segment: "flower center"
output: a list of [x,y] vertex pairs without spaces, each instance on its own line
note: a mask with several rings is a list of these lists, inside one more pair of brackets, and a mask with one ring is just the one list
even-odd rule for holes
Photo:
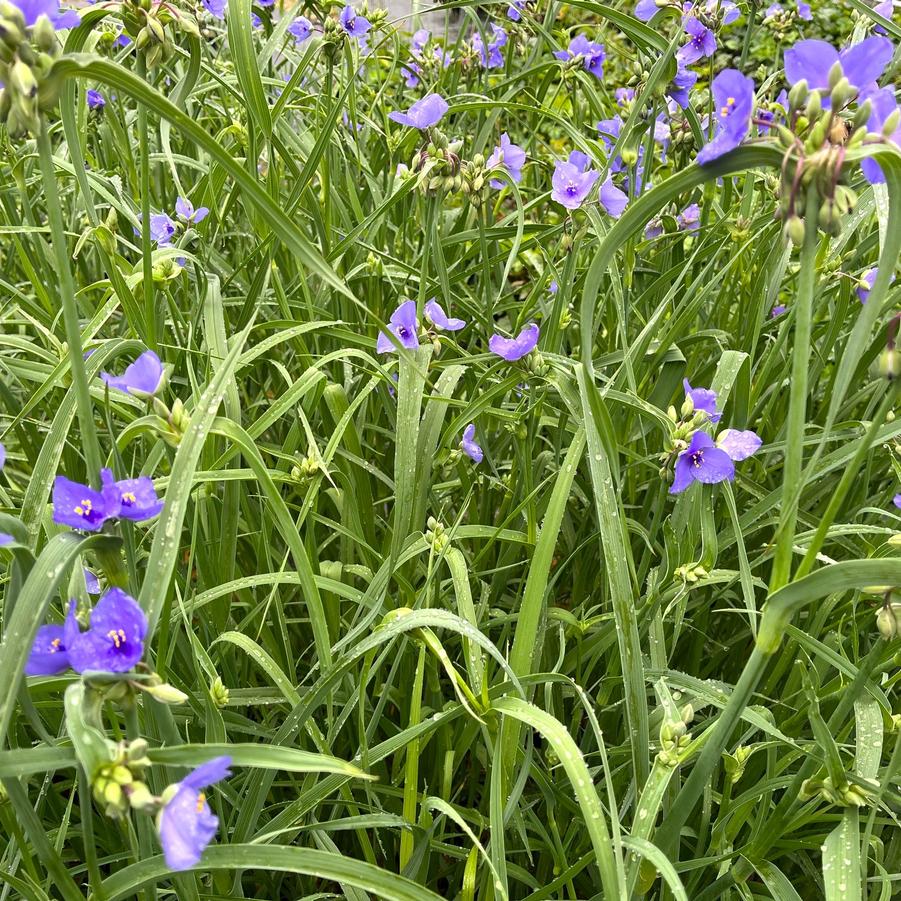
[[50,643],[49,653],[55,653],[61,649],[61,640],[58,638],[54,638]]
[[692,465],[696,468],[700,468],[703,462],[704,457],[702,449],[691,453],[691,459]]
[[570,196],[576,196],[579,190],[577,186],[574,182],[570,181],[566,188],[566,193]]
[[196,811],[199,815],[202,811],[206,801],[205,793],[201,791],[198,794],[196,805]]
[[92,503],[90,499],[83,499],[80,504],[75,506],[73,509],[76,514],[85,518],[89,518],[92,512]]
[[721,107],[720,112],[721,118],[728,118],[734,110],[736,102],[735,97],[728,97],[724,106]]
[[411,333],[409,329],[405,326],[398,326],[398,336],[403,339],[405,339],[409,337]]
[[130,506],[136,503],[136,495],[132,492],[126,492],[122,494],[121,500],[126,506]]
[[122,645],[126,643],[127,639],[126,635],[123,629],[112,629],[107,632],[107,637],[110,638],[116,649],[119,649]]

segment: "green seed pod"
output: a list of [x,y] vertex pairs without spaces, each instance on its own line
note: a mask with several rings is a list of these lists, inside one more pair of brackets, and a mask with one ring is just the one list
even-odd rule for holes
[[805,225],[802,219],[795,214],[787,219],[784,228],[784,232],[787,238],[796,246],[800,246],[804,243],[805,231]]
[[807,80],[803,79],[794,84],[788,94],[790,110],[796,110],[805,104],[809,92]]
[[809,95],[805,110],[808,119],[812,121],[818,118],[822,111],[822,102],[819,92],[814,92]]
[[876,615],[877,628],[880,634],[884,639],[889,640],[896,638],[899,632],[899,624],[897,618],[891,605],[887,605],[880,608]]
[[9,86],[16,93],[25,98],[32,98],[37,95],[38,85],[33,73],[30,67],[20,60],[16,60],[10,68],[9,79]]

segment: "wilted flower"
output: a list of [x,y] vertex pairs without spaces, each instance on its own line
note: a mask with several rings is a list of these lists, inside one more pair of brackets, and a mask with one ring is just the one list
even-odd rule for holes
[[537,345],[539,334],[538,324],[530,323],[514,338],[506,338],[498,334],[493,334],[489,340],[489,350],[509,362],[517,361],[532,351]]
[[449,107],[444,98],[432,92],[413,104],[406,113],[395,111],[388,114],[389,119],[403,125],[416,128],[422,130],[435,125],[442,119]]
[[603,44],[588,40],[583,34],[572,39],[567,50],[558,50],[553,54],[558,60],[567,61],[577,58],[581,58],[585,69],[599,78],[603,78],[603,64],[606,58],[605,48]]
[[122,376],[115,376],[105,372],[101,372],[100,377],[109,387],[139,397],[149,397],[158,393],[164,383],[164,370],[159,357],[153,350],[147,350],[128,366]]
[[[822,90],[828,94],[830,87],[829,72],[837,62],[850,85],[860,91],[874,84],[884,71],[893,56],[892,42],[883,37],[873,36],[839,52],[826,41],[811,39],[800,41],[785,52],[784,64],[787,81],[793,85],[805,79],[810,90]],[[829,97],[824,97],[824,106]]]
[[704,388],[693,388],[690,384],[687,378],[684,378],[683,385],[687,399],[690,399],[694,411],[699,411],[707,414],[710,422],[716,423],[720,420],[722,415],[717,406],[717,394],[713,390]]
[[713,31],[705,26],[702,22],[693,16],[689,16],[684,23],[684,29],[690,40],[678,50],[676,55],[677,61],[680,66],[692,65],[702,59],[710,56],[716,51],[717,43]]
[[477,464],[481,462],[483,458],[483,453],[482,448],[475,442],[475,425],[472,423],[467,425],[464,431],[461,443],[462,450]]
[[436,329],[447,331],[457,331],[465,327],[466,323],[463,319],[448,317],[443,309],[434,297],[433,298],[425,304],[424,311],[426,316],[431,322]]
[[89,109],[94,110],[102,109],[106,103],[105,99],[101,93],[94,89],[88,89],[86,92],[86,99]]
[[[409,300],[400,304],[391,315],[388,325],[388,331],[392,333],[403,347],[413,350],[419,347],[418,330],[418,323],[416,317],[416,302]],[[379,332],[376,347],[378,353],[392,352],[396,349],[387,334]]]
[[357,38],[361,38],[365,36],[371,28],[371,24],[365,17],[357,15],[352,6],[346,5],[342,10],[338,18],[339,25],[346,34],[350,37]]
[[712,91],[717,124],[717,130],[712,140],[698,153],[697,160],[702,166],[736,148],[747,136],[753,109],[755,88],[753,80],[734,69],[726,69],[717,75],[712,82]]
[[164,504],[157,496],[152,480],[146,476],[116,481],[111,470],[104,468],[100,474],[104,497],[118,503],[117,517],[137,521],[143,521],[154,517],[160,513]]
[[210,812],[203,789],[230,776],[231,757],[224,756],[213,759],[199,766],[181,781],[167,790],[168,801],[159,813],[157,822],[159,835],[167,866],[174,871],[189,869],[200,861],[202,853],[215,835],[218,825],[218,818]]
[[471,41],[473,48],[479,56],[482,66],[489,69],[502,67],[504,63],[501,48],[506,45],[508,37],[506,31],[499,25],[491,23],[491,38],[486,47],[480,31],[474,32]]
[[577,209],[585,200],[599,177],[599,173],[587,168],[589,163],[588,156],[578,151],[573,151],[567,161],[555,161],[555,169],[552,179],[552,199],[569,209]]
[[188,223],[199,224],[209,213],[208,207],[200,207],[195,210],[193,204],[187,199],[182,197],[178,197],[175,206],[176,214]]
[[90,616],[90,628],[82,633],[75,617],[75,602],[71,601],[64,629],[64,642],[72,668],[80,674],[88,670],[113,673],[128,672],[140,661],[144,651],[144,640],[148,625],[146,616],[137,602],[120,588],[115,587],[108,590],[93,609]]
[[607,179],[603,182],[599,190],[599,200],[602,206],[609,216],[615,219],[620,218],[628,203],[628,195],[613,184],[612,178],[609,174]]
[[[520,183],[522,175],[522,168],[526,159],[526,152],[519,146],[511,142],[507,133],[503,133],[500,138],[500,143],[493,151],[487,160],[485,165],[489,169],[502,167],[506,169],[515,183]],[[504,186],[504,182],[494,179],[490,181],[491,186],[498,189]]]

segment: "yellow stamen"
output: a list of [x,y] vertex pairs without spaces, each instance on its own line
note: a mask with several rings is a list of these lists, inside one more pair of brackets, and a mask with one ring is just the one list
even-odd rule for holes
[[54,653],[58,651],[62,641],[58,638],[54,638],[50,643],[50,653]]
[[92,510],[92,502],[88,499],[83,499],[80,504],[74,507],[74,512],[80,516],[87,516]]
[[204,805],[205,805],[206,797],[204,792],[199,792],[198,795],[196,807],[196,811],[198,814],[202,812]]
[[117,649],[121,647],[121,645],[125,643],[127,639],[124,630],[119,629],[117,630],[108,630],[107,636],[113,641],[114,645]]
[[136,503],[136,497],[134,493],[130,492],[125,492],[122,496],[122,501],[127,504],[132,504]]

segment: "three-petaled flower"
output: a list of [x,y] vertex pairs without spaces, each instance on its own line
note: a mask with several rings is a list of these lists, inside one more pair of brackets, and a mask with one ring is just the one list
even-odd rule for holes
[[687,448],[676,459],[674,480],[669,490],[670,494],[682,493],[693,481],[710,484],[734,479],[735,470],[734,461],[744,460],[755,453],[761,444],[761,439],[752,431],[742,431],[729,429],[722,433],[716,443],[708,434],[700,430],[694,432]]
[[555,167],[552,179],[552,199],[568,209],[576,209],[580,207],[587,197],[599,177],[599,173],[589,168],[589,159],[586,154],[574,150],[566,161],[555,161]]
[[157,394],[163,385],[164,379],[164,368],[158,355],[152,349],[143,353],[132,363],[125,370],[121,376],[112,375],[106,372],[101,372],[100,377],[109,387],[125,393],[129,393],[137,397],[146,398]]
[[747,136],[754,104],[755,86],[753,80],[734,69],[725,69],[713,79],[712,90],[717,130],[712,140],[702,148],[697,157],[698,163],[704,165],[735,149]]

